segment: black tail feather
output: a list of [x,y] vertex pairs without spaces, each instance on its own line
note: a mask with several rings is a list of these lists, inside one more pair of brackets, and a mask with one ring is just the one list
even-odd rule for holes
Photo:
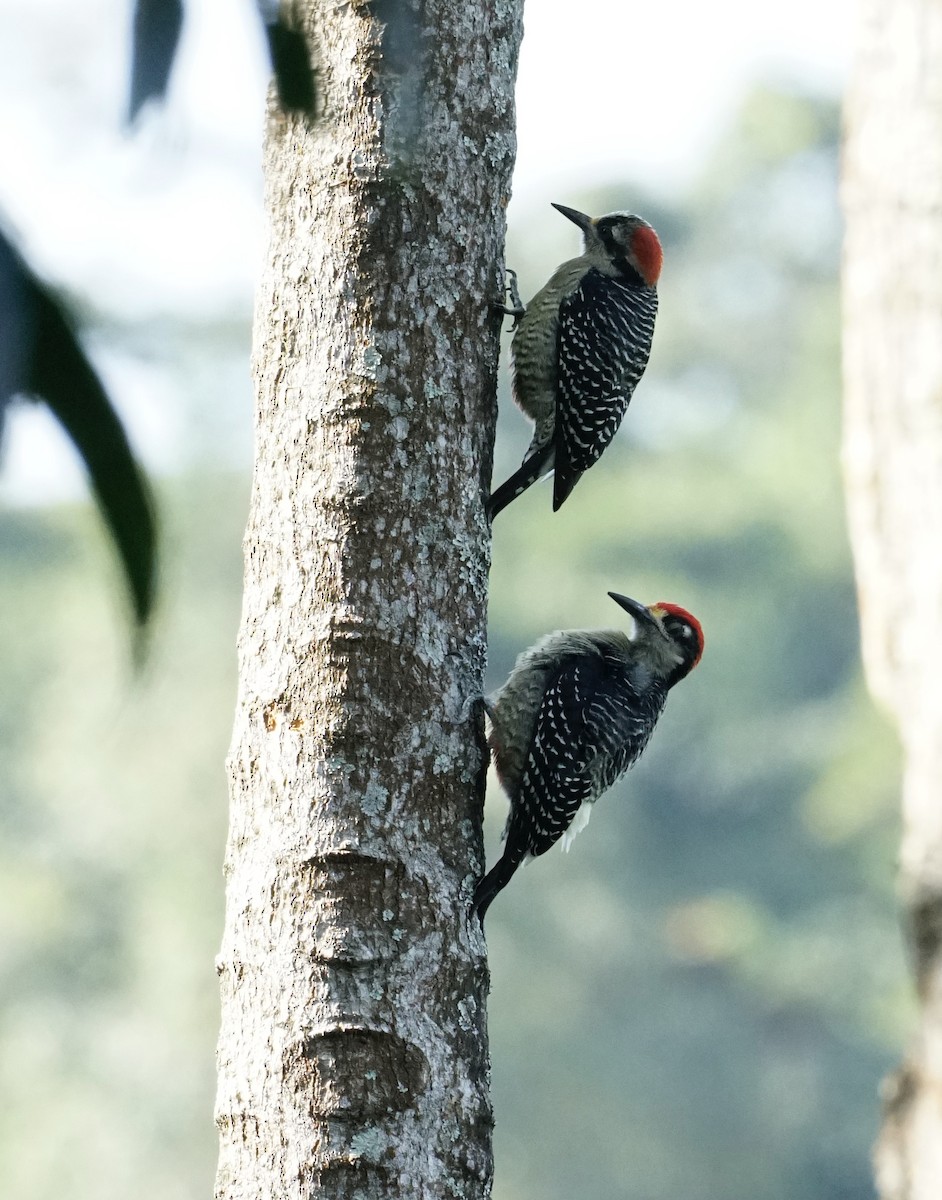
[[499,892],[507,885],[525,857],[525,850],[507,844],[501,858],[495,865],[478,883],[474,893],[473,908],[483,925],[486,911]]
[[560,471],[558,464],[554,474],[553,512],[557,511],[569,496],[584,472],[564,468]]
[[492,493],[488,505],[488,513],[491,520],[508,505],[531,486],[539,478],[546,473],[546,464],[553,448],[551,443],[526,459],[518,470]]

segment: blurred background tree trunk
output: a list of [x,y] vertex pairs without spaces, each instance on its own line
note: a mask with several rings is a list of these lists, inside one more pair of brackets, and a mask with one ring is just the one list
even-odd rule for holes
[[919,1026],[906,1062],[886,1086],[884,1124],[876,1153],[878,1184],[884,1200],[937,1200],[942,1194],[942,680],[942,0],[863,0],[860,9],[856,66],[847,100],[843,195],[846,224],[844,267],[845,477],[860,602],[864,656],[871,690],[896,716],[904,751],[901,883],[919,999]]
[[490,536],[483,508],[491,466],[505,213],[514,155],[513,96],[520,27],[520,0],[432,0],[336,5],[310,0],[298,7],[316,68],[318,119],[313,123],[270,112],[265,169],[271,238],[255,314],[256,460],[248,530],[238,706],[230,760],[231,798],[226,929],[219,964],[223,1005],[217,1119],[221,1136],[217,1196],[480,1197],[489,1193],[491,1169],[483,943],[467,915],[473,881],[482,864],[480,824],[485,764],[480,713],[472,702],[482,691]]

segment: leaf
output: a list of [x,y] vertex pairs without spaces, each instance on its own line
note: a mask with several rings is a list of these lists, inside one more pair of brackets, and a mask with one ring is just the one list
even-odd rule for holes
[[[183,19],[183,0],[137,0],[134,13],[132,40],[132,60],[128,120],[132,124],[148,100],[161,98],[165,95],[179,42]],[[257,0],[257,10],[263,25],[281,106],[287,112],[305,112],[313,119],[316,109],[316,79],[303,33],[286,25],[276,0]]]
[[123,567],[137,623],[143,628],[151,613],[155,596],[157,555],[155,509],[144,474],[134,458],[123,427],[95,371],[81,347],[64,310],[0,232],[0,413],[12,397],[21,393],[43,399],[70,436],[86,466],[99,509],[110,531]]
[[264,25],[271,63],[281,106],[286,112],[305,112],[313,119],[316,114],[316,82],[305,39],[302,33],[287,26],[279,12],[263,0],[259,1],[258,10]]
[[183,18],[182,0],[137,0],[134,13],[132,36],[132,58],[128,115],[128,122],[132,124],[148,100],[163,98],[166,92],[181,33]]

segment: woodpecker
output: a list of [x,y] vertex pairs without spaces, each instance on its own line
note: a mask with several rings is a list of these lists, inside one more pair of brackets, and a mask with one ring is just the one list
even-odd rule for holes
[[554,470],[553,511],[562,506],[583,473],[598,460],[617,430],[649,359],[658,301],[656,287],[664,257],[656,232],[644,219],[626,212],[616,212],[594,219],[574,209],[557,204],[552,205],[584,232],[583,255],[563,263],[523,311],[518,305],[503,310],[517,318],[513,343],[513,395],[518,406],[534,423],[534,435],[522,465],[490,498],[489,513],[492,518],[538,479]]
[[476,887],[473,905],[482,921],[489,905],[525,859],[543,854],[562,837],[564,850],[588,822],[592,804],[622,776],[642,753],[664,708],[668,691],[699,663],[705,642],[699,621],[678,605],[663,602],[648,607],[628,597],[609,591],[609,596],[634,618],[630,635],[617,630],[573,630],[552,632],[521,654],[504,686],[484,703],[491,725],[489,743],[497,775],[511,802],[502,857]]

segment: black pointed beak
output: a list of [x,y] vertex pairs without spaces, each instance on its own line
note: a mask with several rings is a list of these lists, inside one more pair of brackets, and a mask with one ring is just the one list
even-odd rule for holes
[[585,233],[589,232],[592,222],[592,218],[572,208],[555,203],[551,203],[554,208],[574,223]]
[[611,592],[607,594],[621,607],[638,621],[657,627],[657,623],[647,607],[638,601],[618,593]]

